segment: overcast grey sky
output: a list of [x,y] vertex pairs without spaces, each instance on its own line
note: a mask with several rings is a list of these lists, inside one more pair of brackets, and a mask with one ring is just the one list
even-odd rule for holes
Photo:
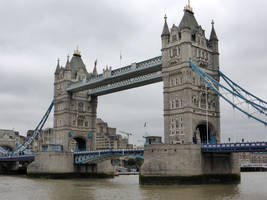
[[[98,71],[101,72],[106,65],[113,66],[113,70],[120,65],[119,55],[122,50],[122,66],[160,55],[161,43],[161,35],[164,14],[167,14],[169,27],[180,22],[187,0],[137,0],[133,1],[119,0],[100,0],[96,1],[74,0],[41,1],[31,0],[0,0],[0,109],[0,128],[19,130],[23,134],[29,129],[33,129],[41,118],[52,100],[53,94],[53,79],[57,58],[61,59],[61,65],[65,66],[67,53],[71,55],[78,44],[81,51],[83,60],[87,67],[87,71],[92,71],[94,60],[98,58]],[[267,1],[257,0],[192,0],[191,2],[197,21],[206,31],[206,37],[209,37],[211,27],[210,20],[215,19],[215,26],[219,41],[221,70],[250,91],[263,99],[267,100],[267,37],[267,29],[266,25],[267,17]],[[147,132],[152,135],[163,135],[163,104],[162,83],[152,85],[99,97],[98,116],[109,123],[109,125],[118,129],[134,133],[135,141],[141,139],[144,134],[144,122],[148,123]],[[247,140],[267,139],[267,129],[260,124],[241,116],[238,112],[233,112],[231,107],[226,105],[222,101],[221,108],[222,139],[230,137],[234,140],[239,140],[243,137]],[[47,125],[52,127],[52,114]]]

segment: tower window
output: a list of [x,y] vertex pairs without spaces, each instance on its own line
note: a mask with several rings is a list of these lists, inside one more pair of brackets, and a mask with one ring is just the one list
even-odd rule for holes
[[175,41],[177,41],[177,35],[173,35],[172,38],[173,43]]
[[181,40],[181,32],[178,33],[179,40]]
[[196,34],[192,34],[191,39],[193,40],[191,41],[196,41]]
[[177,56],[177,49],[175,48],[171,51],[173,51],[173,57]]
[[79,119],[78,122],[78,126],[83,126],[83,120]]
[[78,106],[78,110],[79,112],[83,112],[84,108],[83,110],[84,106],[82,102],[79,102]]
[[176,100],[176,108],[180,107],[179,104],[179,100],[177,98]]

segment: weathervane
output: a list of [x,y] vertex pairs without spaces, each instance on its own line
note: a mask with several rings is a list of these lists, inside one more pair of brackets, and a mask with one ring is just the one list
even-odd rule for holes
[[190,4],[190,0],[188,0],[188,4],[186,5],[185,10],[187,10],[193,12],[193,10]]

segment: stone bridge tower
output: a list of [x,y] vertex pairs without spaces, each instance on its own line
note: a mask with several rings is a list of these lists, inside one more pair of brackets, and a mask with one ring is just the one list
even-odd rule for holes
[[171,144],[185,144],[199,143],[207,143],[207,134],[210,143],[220,142],[220,118],[219,97],[207,87],[197,74],[192,70],[188,63],[190,59],[199,66],[207,73],[217,80],[219,80],[218,72],[219,66],[218,37],[217,39],[213,21],[211,32],[209,39],[206,39],[205,32],[195,19],[193,11],[189,4],[184,8],[184,15],[179,25],[173,25],[169,31],[167,23],[167,19],[166,15],[162,35],[162,48],[164,96],[164,130],[165,142]]
[[97,102],[97,97],[88,98],[87,91],[78,92],[71,94],[66,91],[67,87],[71,84],[88,78],[89,77],[94,75],[87,72],[86,67],[82,60],[80,52],[77,50],[75,50],[73,56],[69,62],[69,56],[65,67],[60,67],[59,61],[55,72],[54,89],[54,131],[55,139],[57,144],[62,144],[64,151],[91,150],[95,149],[96,116]]

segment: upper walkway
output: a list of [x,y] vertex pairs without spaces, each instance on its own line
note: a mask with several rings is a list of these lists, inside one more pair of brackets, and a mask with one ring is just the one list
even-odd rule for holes
[[108,69],[102,74],[97,75],[92,77],[70,85],[67,89],[67,91],[72,93],[87,90],[89,90],[89,95],[98,95],[96,96],[132,88],[141,86],[153,83],[162,81],[162,77],[161,73],[162,69],[162,57],[158,56],[138,63],[134,63],[125,67],[120,68],[114,70]]

